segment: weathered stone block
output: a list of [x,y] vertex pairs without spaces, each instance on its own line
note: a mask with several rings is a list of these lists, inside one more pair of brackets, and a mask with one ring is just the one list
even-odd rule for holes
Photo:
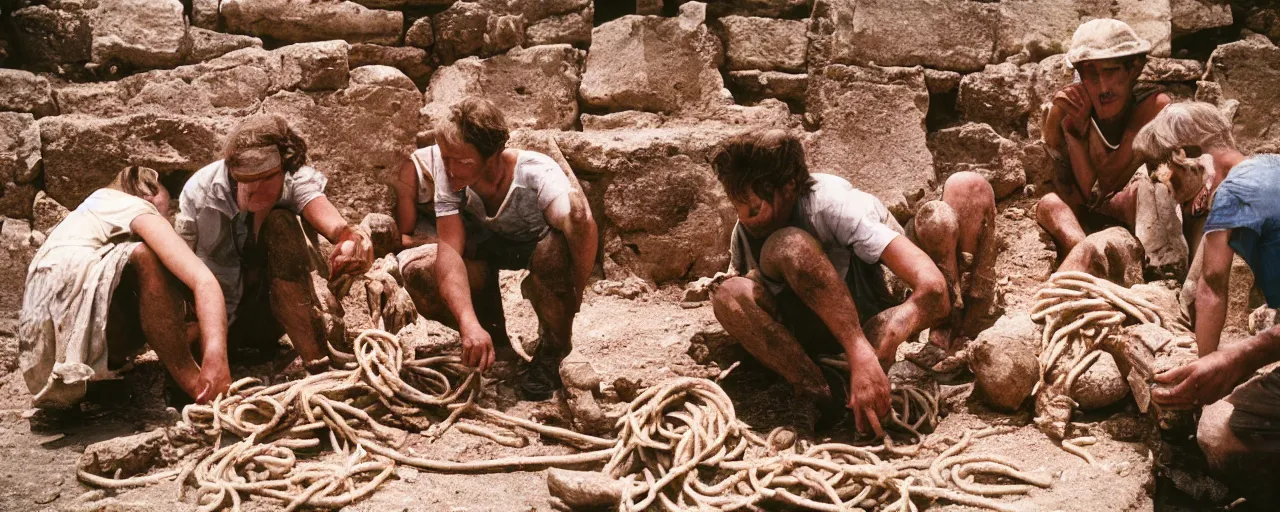
[[236,50],[253,47],[261,48],[263,44],[261,39],[250,36],[227,34],[194,26],[187,29],[187,41],[184,46],[182,61],[188,64],[195,64],[216,58]]
[[798,20],[784,20],[752,17],[731,16],[719,19],[725,41],[727,66],[729,70],[795,71],[805,71],[807,44],[807,22]]
[[281,72],[280,83],[282,89],[297,89],[307,91],[332,90],[345,88],[348,84],[349,74],[348,45],[342,41],[327,41],[323,42],[294,44],[275,50],[281,57]]
[[1240,104],[1234,119],[1234,134],[1239,148],[1247,153],[1274,144],[1274,139],[1280,132],[1280,48],[1264,37],[1253,37],[1248,39],[1221,45],[1214,51],[1208,64],[1207,79],[1220,85],[1222,97],[1229,100],[1238,100]]
[[737,99],[741,102],[755,102],[762,98],[774,98],[785,101],[800,103],[804,101],[808,85],[808,74],[795,74],[772,71],[748,70],[750,71],[732,71],[728,73],[731,87]]
[[228,32],[251,35],[286,42],[304,42],[340,39],[351,43],[364,42],[378,44],[394,45],[400,42],[403,29],[403,14],[399,12],[368,9],[358,4],[343,0],[320,2],[305,0],[222,0],[221,9],[222,20]]
[[351,46],[348,56],[350,68],[373,65],[389,66],[399,69],[417,85],[425,87],[429,81],[433,70],[430,59],[430,54],[424,49],[413,47],[394,47],[360,43]]
[[350,73],[350,83],[355,84],[386,86],[413,91],[418,91],[412,80],[397,68],[379,65],[367,65],[352,69]]
[[1208,29],[1229,26],[1233,24],[1233,19],[1230,2],[1226,0],[1169,0],[1171,11],[1171,21],[1172,35],[1176,37]]
[[423,110],[425,121],[430,124],[447,115],[450,106],[469,96],[482,96],[492,101],[503,110],[510,128],[548,128],[571,130],[576,125],[578,114],[577,93],[581,80],[581,72],[584,52],[566,45],[549,45],[524,49],[516,48],[506,54],[486,59],[470,57],[441,68],[434,75],[425,95],[426,105]]
[[434,33],[432,25],[432,21],[430,17],[425,17],[415,20],[414,22],[406,32],[404,42],[408,46],[424,49],[430,49],[434,43]]
[[1021,160],[1022,150],[1017,143],[1001,136],[988,125],[980,123],[969,123],[962,126],[940,130],[929,135],[928,142],[937,172],[937,183],[944,183],[949,176],[958,172],[970,171],[983,175],[991,185],[997,199],[1002,199],[1019,191],[1025,186],[1027,179]]
[[222,136],[213,120],[174,115],[138,114],[112,118],[90,118],[79,116],[55,116],[39,120],[46,189],[50,197],[69,208],[75,208],[89,193],[108,184],[118,171],[128,165],[143,165],[165,173],[178,170],[193,171],[219,158]]
[[813,31],[815,47],[810,50],[810,59],[819,59],[818,64],[827,63],[891,66],[923,66],[946,70],[965,72],[978,71],[995,60],[996,28],[999,17],[999,5],[979,2],[937,2],[930,0],[817,0],[814,6]]
[[589,6],[583,10],[549,17],[528,25],[525,34],[525,46],[532,46],[554,44],[569,44],[580,47],[588,46],[591,41],[593,25],[594,8]]
[[935,176],[932,156],[927,147],[924,122],[929,100],[922,68],[869,68],[831,64],[820,73],[810,75],[806,115],[821,128],[808,141],[807,148],[811,171],[831,173],[846,178],[856,187],[878,196],[900,220],[914,211],[914,204],[933,183]]
[[585,71],[580,91],[583,102],[593,107],[611,110],[639,110],[663,112],[710,110],[729,102],[719,70],[722,58],[719,40],[709,32],[702,19],[695,16],[686,16],[678,19],[629,15],[596,27],[593,32],[591,48],[587,55]]
[[93,25],[92,61],[102,64],[122,64],[136,68],[155,68],[175,66],[182,60],[181,48],[186,36],[186,22],[182,3],[178,0],[105,0],[100,2]]
[[1016,133],[1021,133],[1025,128],[1031,108],[1030,90],[1033,76],[1037,67],[1034,63],[1020,67],[1007,62],[997,65],[988,65],[982,72],[965,75],[959,85],[959,92],[957,98],[957,109],[966,121],[990,124],[999,133],[1006,136]]
[[16,40],[26,60],[41,70],[56,70],[60,64],[67,64],[88,62],[92,56],[93,29],[91,12],[97,5],[91,0],[84,2],[61,2],[57,9],[43,4],[14,10],[11,14]]
[[0,69],[0,98],[0,110],[28,113],[40,117],[57,114],[57,108],[53,100],[50,84],[46,79],[29,72],[15,69]]

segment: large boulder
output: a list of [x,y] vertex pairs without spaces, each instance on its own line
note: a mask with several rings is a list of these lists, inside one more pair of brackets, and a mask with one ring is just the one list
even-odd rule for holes
[[680,18],[630,15],[602,24],[594,29],[580,91],[583,102],[591,107],[608,110],[641,110],[654,112],[701,111],[713,110],[728,103],[730,99],[719,70],[723,58],[720,42],[704,24],[705,13],[697,9],[701,4],[695,2],[683,5]]
[[465,57],[474,55],[483,56],[494,55],[524,43],[524,20],[521,16],[501,15],[488,6],[479,2],[467,1],[459,1],[434,17],[435,54],[441,63],[448,64]]
[[1234,119],[1234,134],[1239,148],[1247,153],[1279,146],[1276,142],[1276,134],[1280,134],[1280,48],[1265,37],[1256,36],[1243,40],[1218,46],[1211,56],[1208,65],[1207,79],[1220,85],[1222,96],[1226,99],[1239,101],[1240,105]]
[[425,94],[426,105],[423,109],[424,128],[429,128],[436,121],[447,116],[449,107],[469,96],[479,96],[491,100],[502,110],[511,128],[523,128],[572,130],[578,121],[577,91],[582,80],[581,73],[584,52],[567,45],[550,45],[524,49],[516,48],[503,55],[485,59],[470,57],[441,68],[435,73]]
[[1030,395],[1040,378],[1037,351],[1040,337],[1037,326],[1026,313],[1018,313],[999,318],[993,326],[979,334],[969,350],[969,365],[975,376],[975,388],[989,405],[998,410],[1011,411],[1018,410]]
[[1112,405],[1128,396],[1130,389],[1128,384],[1118,367],[1114,359],[1109,353],[1103,352],[1098,359],[1089,369],[1082,373],[1069,391],[1069,395],[1075,400],[1081,410],[1092,410],[1099,409]]
[[93,24],[92,12],[97,6],[97,0],[64,0],[55,4],[30,6],[11,11],[11,19],[17,44],[26,60],[35,68],[43,70],[61,70],[62,65],[89,62],[92,56]]
[[1169,0],[1171,11],[1171,21],[1172,35],[1176,37],[1208,29],[1229,26],[1233,24],[1231,5],[1228,0]]
[[805,21],[736,16],[729,16],[719,20],[725,44],[726,63],[729,70],[754,70],[800,72],[806,69],[807,24]]
[[394,45],[400,42],[403,29],[403,14],[399,12],[369,9],[358,4],[342,0],[318,2],[307,0],[222,0],[220,11],[226,31],[285,42],[304,42],[340,39],[353,43],[361,42]]
[[187,35],[187,43],[184,49],[182,59],[185,64],[196,64],[216,58],[239,49],[254,47],[261,48],[263,44],[261,39],[250,36],[224,33],[193,26],[188,28]]
[[0,287],[0,311],[17,313],[20,309],[24,287],[16,284],[25,282],[29,265],[38,247],[32,243],[33,234],[29,220],[0,217],[0,276],[9,286]]
[[425,87],[429,82],[433,69],[429,52],[423,49],[410,46],[396,47],[359,43],[351,46],[348,58],[351,69],[362,66],[377,65],[394,67],[400,70],[418,86]]
[[92,118],[80,116],[55,116],[39,120],[46,189],[51,198],[73,210],[91,192],[108,184],[118,171],[128,165],[140,165],[153,168],[163,173],[178,171],[194,171],[218,158],[223,134],[215,123],[208,119],[158,114],[137,114],[111,118]]
[[416,19],[406,31],[404,38],[404,42],[406,46],[414,47],[426,50],[431,48],[434,43],[434,30],[432,26],[432,19],[428,17]]
[[1067,61],[1064,54],[1057,54],[1044,59],[1035,67],[1031,77],[1031,85],[1028,91],[1028,100],[1030,107],[1026,130],[1029,139],[1037,140],[1042,138],[1042,131],[1044,119],[1047,115],[1052,103],[1053,96],[1060,90],[1072,83],[1074,78],[1074,71]]
[[1075,29],[1082,23],[1095,18],[1114,18],[1126,22],[1141,36],[1152,43],[1152,56],[1169,57],[1171,48],[1170,9],[1169,0],[1123,0],[1109,1],[1087,0],[1025,0],[999,3],[1000,22],[996,29],[997,59],[1024,51],[1036,59],[1067,51]]
[[178,0],[100,0],[93,28],[92,61],[99,64],[121,64],[135,68],[157,68],[177,65],[182,59],[181,51],[186,35],[186,23],[183,4]]
[[350,71],[350,80],[352,84],[387,86],[412,91],[417,91],[416,86],[413,81],[397,68],[379,65],[369,65],[355,68]]
[[57,107],[54,103],[49,82],[44,78],[27,71],[12,69],[0,69],[0,91],[4,91],[0,96],[0,111],[9,111],[27,113],[40,117],[57,114]]
[[[262,112],[282,114],[307,142],[309,162],[328,177],[327,195],[349,221],[355,222],[369,212],[391,212],[390,196],[383,184],[388,173],[394,173],[415,147],[415,137],[418,127],[418,112],[422,104],[422,95],[415,89],[406,89],[401,86],[354,82],[345,89],[333,92],[311,93],[283,91],[270,96],[263,103]],[[363,80],[367,75],[363,71],[355,75]]]
[[36,191],[35,182],[41,173],[42,167],[39,129],[33,116],[25,113],[0,112],[0,188],[0,216],[24,218],[32,218],[32,206]]
[[929,97],[921,68],[889,68],[831,65],[811,75],[806,104],[809,121],[820,128],[808,139],[806,147],[811,171],[835,174],[847,179],[856,187],[879,197],[900,220],[909,216],[926,189],[932,188],[935,177],[933,159],[926,143],[925,117],[928,110]]
[[221,0],[191,0],[191,6],[190,17],[191,27],[213,31],[218,29],[219,21],[219,11]]
[[968,123],[962,126],[943,129],[928,135],[928,145],[932,152],[938,183],[944,183],[949,176],[958,172],[971,171],[982,175],[991,185],[997,199],[1002,199],[1021,190],[1027,181],[1022,162],[1022,148],[1015,142],[1000,136],[989,125],[980,123]]
[[961,78],[957,100],[957,109],[966,121],[985,123],[990,125],[1003,135],[1019,134],[1025,129],[1031,109],[1031,84],[1038,66],[1034,64],[1027,64],[1020,67],[1012,63],[1007,62],[997,65],[988,65],[982,72],[969,74]]
[[732,15],[774,18],[803,19],[808,17],[810,8],[814,0],[710,0],[706,1],[708,13],[714,17],[723,17]]

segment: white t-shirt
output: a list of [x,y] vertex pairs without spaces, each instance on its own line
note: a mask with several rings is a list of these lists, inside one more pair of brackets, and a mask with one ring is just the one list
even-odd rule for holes
[[[846,180],[837,176],[825,174],[811,174],[814,181],[813,189],[797,199],[789,225],[803,229],[817,240],[842,279],[846,278],[853,255],[866,264],[878,264],[884,250],[903,230],[881,201],[872,195],[856,189]],[[759,266],[741,225],[735,227],[731,244],[731,266],[741,276]]]
[[540,239],[549,229],[544,214],[545,209],[556,199],[570,191],[570,183],[563,169],[551,157],[532,151],[519,151],[510,188],[503,202],[492,217],[488,215],[482,199],[470,188],[455,192],[449,181],[438,146],[432,146],[414,151],[412,159],[418,171],[418,203],[434,201],[437,218],[462,213],[468,226],[483,229],[513,241],[534,241]]

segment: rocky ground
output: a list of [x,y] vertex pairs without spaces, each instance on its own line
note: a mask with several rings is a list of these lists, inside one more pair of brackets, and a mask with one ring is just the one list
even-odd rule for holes
[[[1010,457],[1028,469],[1047,471],[1055,476],[1053,488],[1033,491],[1018,503],[1027,510],[1196,510],[1230,502],[1230,494],[1195,468],[1194,446],[1185,445],[1186,427],[1165,432],[1165,438],[1183,436],[1173,481],[1159,460],[1161,446],[1129,400],[1079,418],[1100,442],[1091,449],[1099,464],[1091,467],[1059,448],[1031,424],[1029,411],[1011,415],[990,411],[962,380],[946,388],[948,414],[937,431],[950,434],[988,425],[1017,425],[1013,433],[981,440],[974,449]],[[145,356],[123,380],[104,383],[81,417],[52,428],[26,419],[30,397],[18,373],[9,374],[0,381],[0,510],[173,510],[180,491],[175,482],[119,492],[91,490],[77,482],[74,471],[81,453],[92,443],[145,431],[175,420],[175,411],[165,409],[164,370],[152,356]],[[684,302],[676,286],[652,291],[639,280],[628,282],[599,281],[576,321],[576,359],[589,361],[602,378],[605,402],[616,401],[615,396],[677,376],[715,376],[723,368],[714,360],[733,353],[706,302]],[[549,510],[551,506],[542,471],[476,475],[443,475],[402,468],[373,496],[346,509],[354,511]],[[1048,274],[1054,255],[1039,239],[1021,203],[1004,204],[1000,226],[1010,243],[998,261],[1009,308],[1024,308],[1032,291]],[[776,426],[802,424],[813,412],[793,400],[788,387],[750,362],[733,371],[723,382],[742,419],[764,433]],[[536,442],[523,449],[506,448],[453,430],[435,441],[417,437],[407,447],[422,456],[468,460],[518,454],[569,453],[570,448]],[[531,309],[518,293],[519,273],[507,272],[502,279],[512,338],[527,341],[536,340],[537,326]],[[571,416],[558,401],[521,402],[503,385],[490,398],[511,413],[565,425]],[[400,334],[416,346],[447,347],[456,344],[456,333],[421,319]],[[235,367],[235,376],[301,375],[296,364],[280,369],[277,362]],[[822,435],[844,443],[855,440],[848,424]],[[244,510],[276,510],[279,503],[250,500]],[[938,510],[966,509],[947,504]],[[908,343],[903,354],[918,347]],[[177,508],[192,507],[189,499]]]

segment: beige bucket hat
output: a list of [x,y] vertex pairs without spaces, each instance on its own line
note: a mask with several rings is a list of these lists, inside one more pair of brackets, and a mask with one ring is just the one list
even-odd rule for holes
[[1127,23],[1114,19],[1104,18],[1089,21],[1079,26],[1073,36],[1070,48],[1066,55],[1068,61],[1073,67],[1079,63],[1085,61],[1116,58],[1149,53],[1152,46],[1150,42],[1141,38]]

